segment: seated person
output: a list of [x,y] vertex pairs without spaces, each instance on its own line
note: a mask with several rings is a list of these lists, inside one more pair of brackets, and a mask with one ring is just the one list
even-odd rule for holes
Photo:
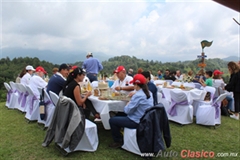
[[[222,74],[224,73],[218,70],[215,70],[213,73],[213,87],[217,88],[216,89],[215,95],[214,97],[215,99],[221,94],[225,92],[226,92],[228,91],[224,91],[224,88],[225,84],[222,78]],[[233,110],[233,102],[234,100],[232,96],[228,95],[226,97],[227,102],[227,106],[226,106],[228,110],[229,114],[232,114]]]
[[164,80],[170,80],[175,81],[176,80],[175,76],[176,72],[170,72],[170,70],[168,69],[165,70],[165,75],[163,76]]
[[158,100],[157,93],[158,90],[155,84],[151,82],[151,76],[149,71],[145,71],[141,73],[146,79],[146,81],[149,91],[153,92],[152,93],[154,102],[153,105],[154,106],[158,104]]
[[48,83],[47,90],[47,92],[51,91],[57,94],[58,95],[65,85],[66,81],[66,79],[69,73],[69,69],[70,69],[68,65],[63,63],[64,64],[61,64],[58,70],[60,71],[55,73],[50,79]]
[[132,91],[134,90],[134,86],[133,85],[129,83],[133,78],[133,77],[127,75],[126,72],[125,68],[122,66],[118,66],[114,72],[114,74],[115,72],[118,78],[118,80],[115,80],[115,81],[111,87],[113,90],[114,91],[118,91],[124,94],[128,94]]
[[35,70],[35,75],[30,78],[29,86],[32,90],[35,96],[39,99],[40,99],[40,94],[38,90],[38,88],[46,88],[47,84],[47,83],[48,82],[44,81],[43,77],[44,79],[44,74],[48,73],[44,70],[44,68],[40,66],[38,66]]
[[33,73],[35,70],[31,65],[27,65],[29,66],[26,66],[26,72],[20,80],[20,83],[24,85],[29,85],[31,77],[32,77]]
[[109,122],[111,129],[112,136],[114,141],[114,143],[109,145],[109,147],[116,148],[121,147],[121,146],[123,142],[122,133],[121,135],[120,129],[125,127],[133,129],[137,128],[141,118],[144,114],[147,109],[153,106],[153,98],[151,93],[148,89],[147,85],[146,84],[146,78],[141,74],[136,74],[133,79],[133,80],[129,82],[134,84],[134,88],[136,92],[132,97],[130,101],[125,107],[124,109],[125,115],[119,116],[117,116],[110,118]]
[[88,91],[85,95],[85,97],[82,97],[81,94],[81,88],[79,84],[79,82],[82,82],[85,76],[86,72],[84,69],[77,67],[79,68],[76,68],[68,75],[66,83],[64,88],[63,89],[63,95],[72,99],[80,108],[81,109],[83,109],[85,116],[85,118],[89,119],[90,113],[91,111],[95,118],[100,118],[99,112],[98,114],[97,112],[89,99],[88,101],[88,97],[91,96],[91,91]]
[[182,81],[183,79],[183,75],[182,75],[180,70],[177,70],[176,73],[175,77],[177,81]]
[[205,75],[206,79],[206,81],[203,80],[203,78],[200,78],[199,81],[200,83],[203,87],[208,86],[212,86],[213,81],[212,80],[212,73],[214,72],[210,71],[206,71]]

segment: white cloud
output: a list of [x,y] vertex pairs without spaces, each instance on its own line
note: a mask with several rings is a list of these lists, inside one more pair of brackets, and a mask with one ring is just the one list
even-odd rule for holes
[[212,46],[206,50],[207,54],[212,58],[217,57],[221,58],[239,54],[239,27],[231,18],[239,19],[239,13],[217,3],[209,0],[183,1],[171,0],[164,2],[150,2],[146,1],[136,2],[80,2],[76,1],[66,2],[56,1],[48,2],[2,2],[2,33],[3,37],[2,46],[7,47],[13,47],[32,48],[56,51],[81,51],[101,52],[112,56],[116,56],[129,54],[140,58],[149,59],[168,59],[172,61],[182,59],[195,59],[201,52],[200,41],[205,39],[214,42]]

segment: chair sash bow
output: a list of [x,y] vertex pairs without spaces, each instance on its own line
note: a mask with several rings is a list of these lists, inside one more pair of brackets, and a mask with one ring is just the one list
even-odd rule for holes
[[181,101],[182,102],[177,102],[172,99],[171,101],[172,101],[170,108],[168,111],[169,115],[173,116],[177,116],[176,105],[185,105],[189,104],[187,100]]

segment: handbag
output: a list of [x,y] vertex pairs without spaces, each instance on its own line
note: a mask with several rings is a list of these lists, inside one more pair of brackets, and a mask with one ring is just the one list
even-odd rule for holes
[[46,106],[44,100],[44,88],[42,88],[42,94],[40,96],[39,108],[40,118],[42,120],[44,120],[46,115]]

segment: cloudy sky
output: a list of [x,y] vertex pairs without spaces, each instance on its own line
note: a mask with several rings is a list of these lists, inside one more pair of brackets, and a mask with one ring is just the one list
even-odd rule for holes
[[179,0],[131,1],[125,0],[117,1],[83,1],[77,0],[71,1],[27,0],[11,0],[13,1],[2,0],[2,24],[1,49],[17,47],[27,49],[49,50],[55,52],[63,52],[67,54],[78,51],[98,53],[102,53],[111,56],[129,55],[145,59],[152,59],[160,61],[167,61],[192,60],[197,58],[197,55],[201,54],[201,47],[200,42],[203,40],[213,41],[212,47],[206,47],[204,50],[208,58],[224,58],[230,56],[239,56],[239,35],[240,26],[232,20],[234,18],[239,21],[239,12],[233,10],[210,0]]

